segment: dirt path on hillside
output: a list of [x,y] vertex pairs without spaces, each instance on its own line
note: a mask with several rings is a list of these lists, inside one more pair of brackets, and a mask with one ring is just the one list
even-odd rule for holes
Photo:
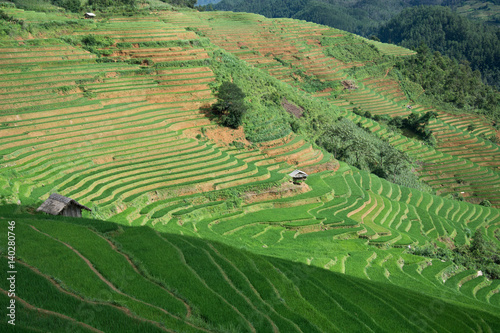
[[[98,277],[102,281],[107,285],[114,291],[119,294],[129,298],[135,301],[145,305],[149,306],[158,310],[164,313],[169,316],[197,329],[208,332],[206,329],[198,327],[190,323],[160,307],[146,302],[136,298],[123,292],[118,289],[99,272],[95,268],[90,261],[79,252],[70,245],[62,241],[57,239],[46,233],[42,232],[32,225],[30,225],[31,228],[40,233],[64,245],[70,249],[82,259],[88,266]],[[174,332],[163,327],[161,328],[169,332]]]
[[[16,301],[21,303],[25,307],[38,312],[46,314],[51,316],[55,316],[75,323],[78,325],[83,327],[91,331],[99,333],[104,333],[104,332],[93,327],[87,324],[78,321],[73,318],[67,316],[60,313],[55,312],[41,308],[36,307],[32,305],[26,301],[16,296],[15,299]],[[8,295],[7,291],[0,288],[0,292],[6,295]]]
[[138,320],[148,322],[169,332],[173,332],[164,328],[158,323],[152,320],[146,319],[133,314],[131,310],[125,307],[124,307],[109,303],[97,301],[91,301],[84,298],[80,296],[62,288],[61,285],[56,282],[52,277],[45,274],[41,272],[36,268],[22,261],[17,262],[21,264],[44,278],[50,283],[56,287],[59,291],[78,299],[86,303],[98,305],[110,306],[119,310],[123,312],[128,316]]
[[124,256],[127,261],[132,267],[136,273],[142,276],[149,281],[153,283],[169,294],[173,297],[181,302],[185,305],[187,313],[186,318],[190,317],[192,313],[192,310],[189,304],[184,300],[178,297],[170,291],[158,284],[153,281],[152,281],[142,274],[136,266],[128,256],[124,253],[118,250],[116,246],[108,239],[106,238],[94,231],[89,229],[91,231],[99,237],[105,240],[110,246],[114,251]]

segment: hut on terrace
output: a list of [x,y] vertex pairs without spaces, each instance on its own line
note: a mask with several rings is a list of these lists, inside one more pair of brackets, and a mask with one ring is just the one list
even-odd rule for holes
[[72,199],[55,193],[52,193],[49,197],[37,210],[53,215],[57,215],[73,217],[82,217],[82,208],[88,211],[92,211],[88,207],[84,206]]
[[308,174],[300,170],[297,169],[295,170],[288,175],[291,177],[292,177],[294,183],[299,183],[304,180],[307,179]]
[[85,13],[84,17],[86,18],[84,19],[91,19],[96,18],[96,15],[93,13]]

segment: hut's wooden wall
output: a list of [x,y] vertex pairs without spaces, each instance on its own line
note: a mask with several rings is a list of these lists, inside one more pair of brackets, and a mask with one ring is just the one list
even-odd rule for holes
[[59,214],[63,216],[76,217],[82,217],[81,208],[73,204],[70,204]]

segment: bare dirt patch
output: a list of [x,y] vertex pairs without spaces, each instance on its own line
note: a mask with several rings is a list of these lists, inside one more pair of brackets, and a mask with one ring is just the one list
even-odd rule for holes
[[344,88],[344,90],[349,90],[349,91],[353,90],[357,90],[358,88],[354,81],[350,80],[345,80],[341,82]]
[[98,165],[101,164],[105,164],[113,162],[113,157],[109,155],[107,156],[101,157],[97,157],[93,159],[93,163]]
[[325,163],[308,166],[301,167],[301,170],[309,174],[318,173],[318,172],[330,170],[331,171],[337,171],[340,167],[340,163],[336,160],[332,160]]
[[276,199],[293,196],[310,191],[312,189],[305,183],[298,185],[294,184],[291,180],[290,182],[281,184],[280,187],[273,188],[266,191],[260,192],[249,192],[244,194],[244,199],[246,203],[252,203]]
[[210,139],[219,144],[225,144],[227,145],[234,142],[239,142],[243,143],[249,147],[252,143],[246,139],[243,128],[241,125],[238,129],[222,128],[224,127],[215,126],[205,130],[206,137]]
[[322,47],[321,43],[316,39],[307,39],[307,44],[310,45],[315,45],[319,47]]
[[288,112],[298,118],[301,118],[303,114],[304,109],[294,104],[289,102],[286,98],[283,98],[281,104],[285,109]]

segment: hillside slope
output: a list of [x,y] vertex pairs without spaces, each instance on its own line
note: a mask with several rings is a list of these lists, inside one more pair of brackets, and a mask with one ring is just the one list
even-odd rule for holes
[[410,0],[398,1],[377,1],[355,0],[344,1],[332,0],[321,1],[313,0],[293,0],[289,1],[269,0],[222,0],[213,7],[217,10],[257,13],[270,18],[290,18],[301,19],[337,28],[366,36],[376,32],[379,24],[387,21],[406,8],[421,6],[441,6],[450,8],[461,15],[476,21],[498,26],[500,15],[500,7],[498,3],[472,0],[451,0],[439,1],[435,0],[417,1]]
[[[274,332],[329,332],[350,330],[390,332],[395,330],[469,332],[479,329],[495,331],[498,327],[499,318],[493,303],[486,312],[476,304],[463,304],[458,298],[451,302],[443,296],[427,296],[413,291],[297,263],[260,255],[202,239],[157,232],[147,227],[135,228],[123,227],[103,221],[37,218],[16,216],[16,231],[19,240],[17,269],[19,277],[17,281],[18,327],[27,331],[60,330],[143,332],[172,331],[195,332],[203,331]],[[4,280],[1,287],[2,300],[7,301],[6,292],[9,288]],[[429,304],[438,310],[430,312]],[[2,225],[8,221],[2,217]],[[2,230],[1,234],[5,239],[6,233]],[[37,312],[44,315],[33,316]]]
[[[131,17],[109,17],[96,21],[8,8],[3,10],[15,22],[0,44],[0,86],[1,224],[15,220],[18,248],[20,322],[29,330],[57,331],[67,327],[105,331],[344,331],[348,328],[378,331],[410,330],[461,331],[498,331],[499,296],[498,263],[484,263],[482,253],[463,263],[452,248],[468,251],[481,233],[493,252],[500,244],[499,146],[482,139],[479,134],[497,135],[489,120],[475,115],[458,117],[418,102],[421,88],[400,78],[393,68],[395,58],[415,54],[404,48],[366,40],[336,29],[291,19],[268,19],[256,14],[183,11],[145,11]],[[416,159],[419,176],[437,191],[437,195],[396,184],[337,160],[317,143],[327,121],[350,121]],[[246,92],[244,102],[251,107],[240,129],[222,128],[209,112],[222,82],[233,82]],[[391,129],[382,117],[423,113],[433,109],[439,116],[429,123],[439,142],[435,147]],[[99,220],[48,217],[34,211],[53,191],[66,195],[92,208],[90,216]],[[310,175],[304,183],[294,184],[286,174],[299,167]],[[448,249],[446,257],[431,256],[435,248]],[[450,199],[460,192],[469,202]],[[473,204],[487,199],[494,207]],[[46,316],[32,317],[39,308]],[[6,246],[0,248],[5,260]]]

